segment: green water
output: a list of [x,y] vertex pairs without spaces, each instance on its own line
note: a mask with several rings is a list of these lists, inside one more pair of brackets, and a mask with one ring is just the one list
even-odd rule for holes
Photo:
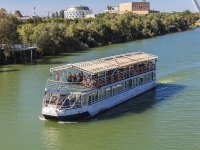
[[[199,42],[200,34],[200,29],[189,30],[189,31],[167,35],[150,39],[134,41],[129,43],[106,46],[72,54],[67,54],[63,56],[51,57],[37,61],[37,65],[9,65],[0,67],[0,136],[0,149],[2,150],[53,149],[68,150],[80,149],[84,150],[91,149],[104,149],[157,150],[200,150],[200,85],[200,46]],[[55,121],[45,121],[41,120],[41,111],[43,94],[46,81],[50,74],[49,69],[58,65],[74,62],[89,60],[133,51],[141,51],[153,54],[158,56],[159,60],[157,64],[157,88],[117,106],[85,122],[75,123],[67,123],[63,124]]]

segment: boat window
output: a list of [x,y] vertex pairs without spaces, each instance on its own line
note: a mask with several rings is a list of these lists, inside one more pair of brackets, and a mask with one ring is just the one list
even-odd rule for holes
[[132,81],[133,88],[134,87],[136,86],[135,78],[133,78]]
[[87,104],[87,98],[86,100],[87,96],[88,95],[83,95],[82,98],[82,106],[88,105]]
[[106,88],[106,97],[110,97],[112,93],[111,87],[107,87],[109,88]]
[[81,107],[81,96],[80,95],[76,95],[76,107]]
[[154,71],[152,75],[153,75],[153,80],[156,80],[156,73]]
[[140,81],[138,76],[136,79],[136,86],[139,86],[140,85]]
[[149,73],[149,81],[152,81],[152,73]]
[[98,101],[98,91],[96,91],[92,93],[92,103],[96,103],[94,102]]
[[131,80],[125,81],[125,89],[127,89],[131,87],[132,87],[132,78]]
[[64,101],[64,102],[62,106],[62,107],[66,108],[70,108],[70,102],[68,98]]
[[92,105],[90,104],[94,103],[98,101],[98,91],[96,91],[88,95],[88,105]]
[[112,87],[113,89],[113,95],[119,94],[118,93],[118,89],[117,85],[116,85]]
[[139,78],[141,79],[139,79],[140,81],[140,85],[144,84],[144,76],[142,74]]
[[106,91],[107,90],[103,89],[101,91],[101,100],[105,99],[106,97]]
[[71,108],[74,108],[81,107],[81,96],[79,95],[70,95],[70,98]]
[[92,95],[89,95],[88,98],[88,105],[91,105],[92,101]]
[[52,98],[50,102],[50,104],[55,105],[56,105],[58,98],[58,96],[52,96]]
[[146,82],[146,75],[147,74],[143,75],[143,84],[147,83]]
[[61,105],[65,102],[67,95],[60,95],[58,102],[58,105]]
[[118,93],[121,93],[123,89],[122,88],[122,84],[119,84],[117,85],[118,89]]
[[149,74],[146,74],[146,82],[149,82]]

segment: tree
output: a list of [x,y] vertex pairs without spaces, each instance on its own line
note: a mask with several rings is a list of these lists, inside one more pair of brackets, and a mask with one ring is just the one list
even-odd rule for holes
[[60,13],[60,18],[64,18],[64,10],[61,10]]

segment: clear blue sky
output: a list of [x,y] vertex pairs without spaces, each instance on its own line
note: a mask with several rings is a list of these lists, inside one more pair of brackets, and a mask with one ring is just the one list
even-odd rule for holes
[[[88,8],[92,9],[95,14],[102,12],[107,8],[107,5],[111,5],[116,6],[120,4],[118,3],[131,2],[140,2],[143,0],[111,0],[113,1],[105,0],[0,0],[0,7],[4,8],[9,12],[15,13],[15,10],[20,10],[23,16],[24,15],[34,15],[34,6],[36,9],[36,14],[39,16],[47,16],[47,13],[49,10],[50,16],[52,12],[60,11],[61,10],[65,10],[70,6],[84,5],[90,7]],[[157,10],[162,12],[183,11],[187,9],[188,9],[193,12],[195,12],[195,9],[191,0],[147,0],[147,2],[150,2],[151,8],[153,10]],[[200,4],[200,0],[197,0],[199,4]]]

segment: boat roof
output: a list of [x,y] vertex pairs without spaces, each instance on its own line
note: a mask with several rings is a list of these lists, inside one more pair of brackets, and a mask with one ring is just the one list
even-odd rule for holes
[[50,69],[51,72],[55,72],[65,70],[72,68],[74,68],[90,74],[95,74],[111,70],[119,68],[126,67],[130,65],[135,64],[146,61],[153,60],[157,60],[158,58],[158,56],[157,56],[142,52],[131,52],[133,53],[129,53],[112,56],[107,57],[94,60],[87,61],[83,62],[68,64],[56,67]]

